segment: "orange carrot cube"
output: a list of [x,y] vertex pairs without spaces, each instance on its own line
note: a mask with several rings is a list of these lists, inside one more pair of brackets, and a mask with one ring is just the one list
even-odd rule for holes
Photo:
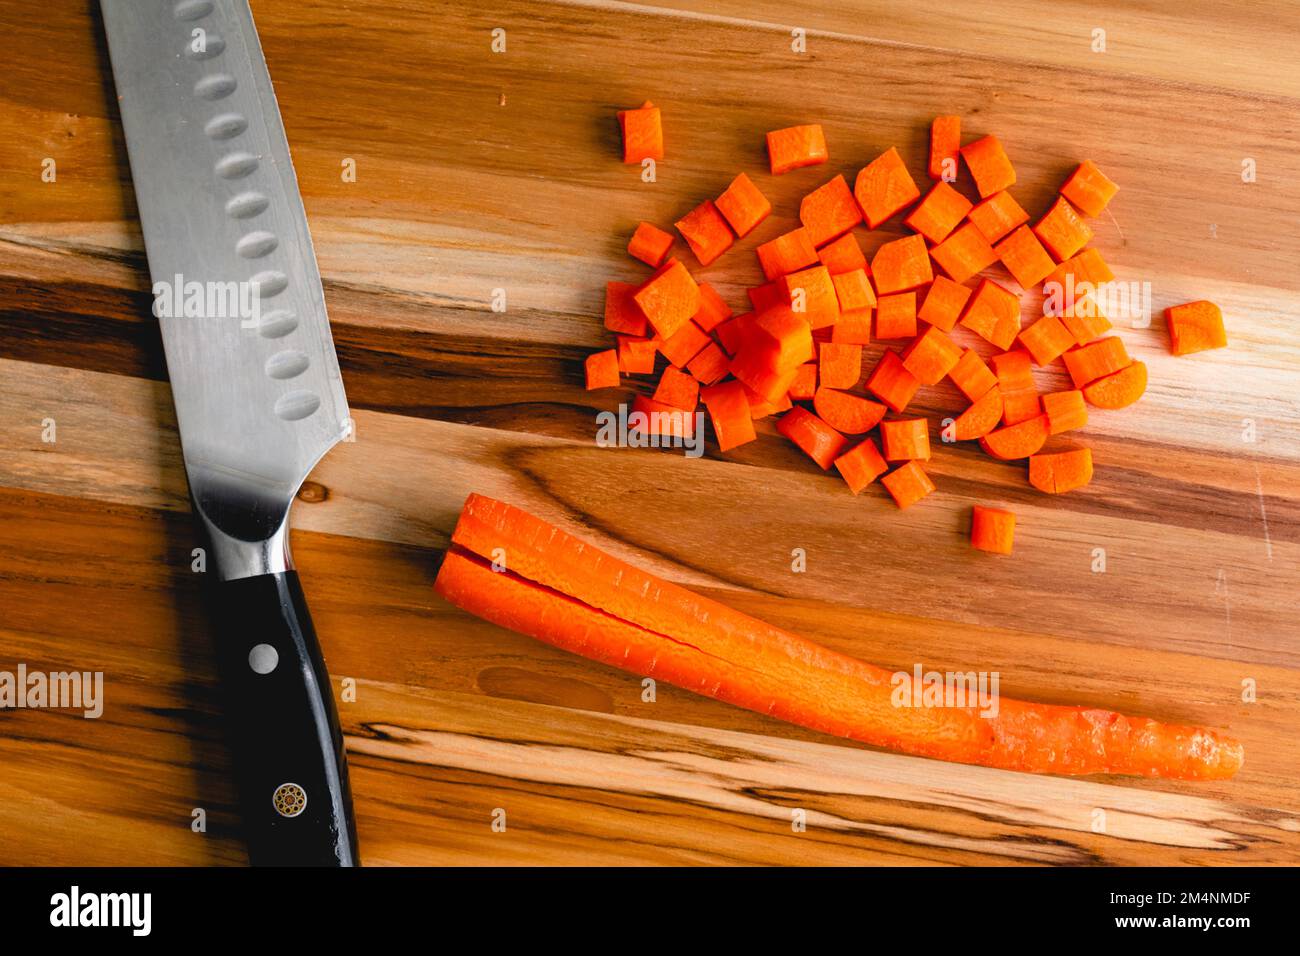
[[977,505],[973,507],[970,538],[972,547],[990,553],[1011,554],[1013,549],[1015,518],[1014,513],[1006,510]]
[[614,348],[590,354],[585,360],[586,389],[591,390],[610,387],[617,387],[619,383],[619,369],[617,352]]
[[667,339],[688,323],[699,307],[699,288],[686,268],[679,260],[671,259],[638,289],[633,297],[643,313],[660,338]]
[[1016,182],[1016,173],[1004,149],[996,136],[989,135],[962,147],[960,151],[975,180],[981,198],[987,198],[996,193],[1007,189]]
[[989,243],[995,243],[1015,229],[1029,221],[1029,215],[1007,191],[1000,191],[978,203],[970,210],[968,217]]
[[904,224],[917,232],[933,243],[941,243],[970,211],[973,203],[947,183],[940,181],[934,186],[904,220]]
[[947,375],[954,384],[973,403],[982,397],[997,384],[997,378],[975,351],[966,348],[962,353],[958,361]]
[[744,237],[771,214],[771,204],[745,173],[741,172],[716,201],[716,206],[738,237]]
[[674,241],[672,235],[645,221],[639,223],[627,246],[629,254],[654,268],[659,268]]
[[1047,365],[1076,344],[1075,338],[1068,327],[1059,319],[1053,316],[1045,315],[1021,331],[1018,338],[1019,343],[1032,357],[1034,362],[1040,365]]
[[682,368],[686,367],[711,340],[707,334],[692,322],[688,320],[670,337],[660,342],[659,349],[672,365]]
[[631,284],[611,280],[607,285],[604,312],[604,324],[605,328],[616,333],[637,337],[645,337],[648,326],[646,317],[634,298],[638,287]]
[[874,441],[867,438],[834,460],[834,465],[855,495],[859,493],[879,476],[888,470],[888,464],[881,455]]
[[806,229],[801,226],[758,246],[756,251],[766,279],[770,281],[811,266],[819,262],[817,252]]
[[911,343],[902,353],[903,363],[922,385],[934,385],[940,382],[960,360],[963,350],[941,329],[930,326]]
[[955,282],[962,284],[998,260],[997,254],[978,228],[969,222],[954,231],[941,243],[930,250],[930,254],[934,259]]
[[928,175],[933,180],[954,181],[957,175],[961,133],[961,116],[946,115],[937,117],[932,121],[928,167]]
[[919,235],[912,235],[883,244],[877,251],[871,262],[871,273],[877,294],[883,295],[915,289],[931,281],[933,277],[929,255],[924,238]]
[[712,385],[719,381],[727,374],[729,361],[726,353],[717,343],[709,342],[698,354],[687,363],[687,371],[699,382],[703,385]]
[[877,301],[870,279],[862,268],[851,271],[832,275],[832,282],[838,299],[841,317],[846,313],[866,311],[869,319],[870,310],[876,307]]
[[1118,190],[1118,186],[1102,173],[1092,160],[1085,160],[1071,175],[1062,186],[1060,191],[1072,204],[1089,217],[1095,217],[1100,215]]
[[882,295],[878,301],[876,317],[876,336],[881,339],[910,338],[917,334],[916,310],[916,296],[913,291],[891,295]]
[[671,365],[665,368],[653,395],[654,401],[687,411],[693,411],[698,403],[699,389],[699,382],[690,375]]
[[1055,435],[1067,431],[1084,427],[1087,422],[1087,409],[1082,390],[1075,390],[1045,393],[1041,399],[1043,410],[1047,417],[1049,435]]
[[984,279],[977,288],[969,303],[959,323],[1002,350],[1010,348],[1020,330],[1020,301],[1018,297],[992,280]]
[[841,173],[804,197],[800,205],[800,220],[814,245],[819,246],[826,244],[855,227],[862,221],[862,211]]
[[719,450],[724,452],[756,438],[751,407],[742,383],[735,379],[701,390],[701,398],[708,411],[718,442]]
[[777,422],[778,431],[798,446],[824,470],[828,470],[846,447],[847,440],[813,413],[796,405]]
[[896,148],[891,147],[859,172],[855,181],[854,194],[862,210],[868,228],[873,229],[918,198],[921,194]]
[[822,264],[826,266],[832,275],[859,270],[868,270],[868,265],[856,236],[850,232],[823,246],[818,252],[818,257]]
[[674,224],[702,266],[708,266],[733,245],[734,239],[732,231],[712,200],[706,200]]
[[1056,263],[1044,248],[1030,227],[1021,225],[993,248],[1001,261],[1023,289],[1029,290],[1045,279],[1056,268]]
[[935,486],[917,460],[910,460],[881,479],[882,483],[886,488],[900,509],[906,509],[934,491]]
[[625,374],[653,374],[659,342],[655,339],[623,335],[616,335],[619,370]]
[[1095,380],[1124,368],[1131,363],[1122,339],[1115,336],[1100,339],[1092,343],[1069,350],[1062,355],[1067,369],[1076,388],[1082,388]]
[[786,297],[790,303],[790,308],[797,314],[802,313],[808,321],[812,329],[824,328],[835,324],[840,316],[840,307],[835,285],[827,268],[821,264],[786,276],[784,280],[786,287]]
[[1225,347],[1227,342],[1221,309],[1212,302],[1202,300],[1168,308],[1165,312],[1172,353],[1177,356],[1186,355],[1205,350]]
[[970,289],[942,275],[936,275],[926,294],[922,305],[917,314],[917,318],[945,332],[949,332],[953,329],[966,305],[971,293]]
[[1062,261],[1069,259],[1081,250],[1093,236],[1093,231],[1070,203],[1059,196],[1047,213],[1032,228],[1035,235],[1057,260]]
[[913,374],[906,368],[898,354],[891,350],[886,350],[883,354],[865,383],[865,387],[879,398],[896,413],[901,413],[913,398],[920,384]]
[[818,365],[814,361],[799,366],[797,373],[788,391],[790,398],[796,400],[812,400],[816,392],[818,383]]
[[773,175],[779,175],[794,169],[824,163],[829,157],[823,130],[820,123],[791,127],[766,133],[770,164],[770,170]]
[[822,342],[819,351],[819,371],[820,383],[823,387],[835,389],[848,389],[856,386],[861,375],[862,345],[830,342]]
[[882,448],[885,459],[892,462],[916,459],[928,460],[931,454],[928,432],[928,420],[924,418],[914,418],[880,422],[880,429]]
[[710,332],[733,314],[730,308],[712,285],[707,282],[698,283],[700,295],[700,305],[692,319],[703,331]]
[[624,163],[638,163],[648,158],[658,161],[664,157],[664,149],[660,110],[647,100],[641,108],[629,110],[619,111],[617,115],[622,134],[623,143]]

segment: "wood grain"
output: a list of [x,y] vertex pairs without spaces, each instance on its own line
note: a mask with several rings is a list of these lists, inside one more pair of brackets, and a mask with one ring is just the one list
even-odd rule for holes
[[[1288,258],[1300,210],[1294,10],[1280,3],[1247,18],[1204,3],[1178,8],[1014,1],[955,18],[926,4],[858,4],[507,2],[483,11],[409,0],[254,5],[309,215],[358,436],[325,458],[294,508],[295,550],[334,676],[358,681],[358,700],[341,704],[350,751],[366,863],[798,863],[996,864],[1296,862],[1300,639],[1293,608],[1300,571],[1299,280]],[[726,457],[594,448],[593,413],[628,396],[582,391],[581,358],[600,343],[603,282],[641,274],[621,248],[638,218],[668,224],[745,168],[777,204],[773,220],[703,274],[738,306],[759,277],[751,247],[793,224],[799,194],[896,143],[918,175],[930,116],[960,111],[970,132],[997,131],[1017,162],[1019,199],[1037,213],[1077,160],[1089,155],[1123,185],[1095,240],[1122,279],[1151,282],[1154,307],[1205,296],[1228,315],[1228,350],[1173,360],[1158,324],[1119,332],[1151,369],[1152,388],[1136,409],[1094,416],[1082,438],[1099,462],[1092,486],[1058,501],[1031,492],[1020,469],[953,446],[935,450],[936,496],[904,516],[875,489],[855,499],[762,424],[760,441]],[[185,487],[129,177],[94,4],[76,0],[33,17],[15,0],[0,3],[0,510],[0,667],[103,669],[110,703],[101,721],[33,709],[0,713],[0,863],[239,863],[243,858],[230,796]],[[638,681],[462,616],[428,589],[459,505],[470,489],[508,499],[659,573],[847,652],[890,666],[1000,670],[1004,693],[1218,725],[1246,741],[1248,761],[1238,780],[1206,786],[1136,780],[1035,778],[880,754],[664,687],[646,704]],[[664,108],[669,154],[652,185],[618,162],[613,110],[650,97]],[[772,180],[763,170],[762,132],[805,120],[827,126],[830,166]],[[973,502],[1010,504],[1021,518],[1014,560],[984,561],[963,540]],[[916,407],[935,416],[961,407],[955,390],[924,389]],[[861,237],[868,252],[900,231],[893,224]],[[789,51],[794,26],[809,30],[809,54]],[[489,30],[507,28],[508,53],[491,54]],[[1108,53],[1090,52],[1092,27],[1107,29]],[[208,833],[190,831],[193,808],[209,810]],[[794,547],[808,552],[807,573],[790,572]],[[357,183],[339,179],[343,158],[357,160]],[[489,309],[494,288],[508,291],[507,313]],[[57,182],[40,181],[43,158],[57,160]],[[807,833],[790,831],[794,808],[807,810]],[[494,808],[507,811],[506,833],[490,829]],[[1242,182],[1242,159],[1255,160],[1257,182]],[[1107,550],[1106,573],[1091,570],[1096,547]]]

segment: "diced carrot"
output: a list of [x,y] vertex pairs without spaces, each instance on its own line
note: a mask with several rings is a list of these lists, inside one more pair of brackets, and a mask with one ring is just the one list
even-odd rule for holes
[[767,358],[773,370],[781,372],[793,369],[799,365],[812,360],[814,356],[814,345],[809,324],[806,317],[785,306],[778,306],[757,315],[750,327],[748,342],[741,348],[742,352],[752,348]]
[[1089,447],[1060,452],[1030,455],[1028,475],[1031,484],[1041,491],[1051,494],[1059,494],[1085,486],[1090,482],[1093,474],[1092,456]]
[[855,235],[850,232],[823,246],[818,252],[818,258],[833,275],[860,270],[868,270],[867,260]]
[[716,201],[716,206],[737,236],[742,238],[768,217],[772,209],[771,204],[745,173],[741,172]]
[[903,365],[924,385],[936,385],[947,375],[961,359],[964,350],[943,331],[935,326],[930,326],[913,341],[902,353]]
[[937,117],[932,121],[929,153],[928,174],[932,180],[954,181],[957,175],[961,133],[961,116],[947,115]]
[[861,375],[862,345],[827,342],[820,344],[819,361],[819,373],[821,385],[828,388],[845,389],[856,386]]
[[715,333],[718,342],[731,357],[736,354],[747,339],[755,317],[755,313],[750,312],[725,321],[715,328]]
[[823,246],[861,223],[862,213],[842,174],[836,176],[803,198],[800,205],[800,220],[815,246]]
[[957,440],[970,440],[981,439],[996,428],[1003,416],[1003,403],[1000,389],[995,384],[985,392],[954,420],[952,435]]
[[788,297],[786,284],[783,276],[747,290],[747,295],[751,303],[753,312],[757,314],[780,305],[788,306],[790,302]]
[[1047,213],[1032,227],[1033,232],[1058,261],[1068,260],[1082,249],[1093,236],[1093,231],[1069,202],[1059,196]]
[[997,137],[991,134],[962,147],[960,151],[970,170],[982,199],[1007,189],[1016,182],[1016,173],[1005,151]]
[[711,199],[706,200],[674,224],[702,266],[708,266],[733,245],[735,238],[728,224]]
[[1014,349],[992,356],[989,361],[1000,387],[1005,391],[1034,387],[1031,355],[1022,349]]
[[1071,175],[1062,186],[1059,192],[1088,217],[1095,217],[1100,215],[1118,190],[1118,186],[1102,173],[1092,160],[1085,160]]
[[591,354],[585,360],[586,390],[592,390],[610,387],[618,387],[620,380],[617,350],[610,349]]
[[1134,361],[1128,366],[1092,381],[1083,388],[1083,395],[1087,402],[1099,408],[1116,409],[1126,407],[1137,401],[1145,392],[1148,379],[1147,365],[1140,361]]
[[870,311],[877,306],[877,299],[870,279],[864,269],[858,269],[841,273],[832,273],[832,283],[837,296],[841,315],[862,312],[866,312],[868,320]]
[[941,243],[930,250],[930,255],[956,283],[964,283],[998,260],[997,253],[974,224],[969,222],[954,231]]
[[641,108],[621,111],[617,114],[622,134],[624,163],[638,163],[647,158],[657,161],[664,157],[664,146],[660,110],[648,101]]
[[911,235],[883,244],[877,251],[871,262],[871,274],[876,292],[881,296],[899,292],[913,290],[931,281],[933,277],[929,256],[924,238],[919,235]]
[[1221,348],[1227,345],[1226,333],[1220,308],[1212,302],[1201,300],[1167,308],[1165,312],[1172,354],[1180,356],[1207,350]]
[[904,220],[904,224],[934,243],[941,243],[970,211],[973,206],[969,200],[946,182],[937,182],[921,201]]
[[706,332],[711,332],[722,322],[731,317],[732,311],[713,286],[706,282],[698,283],[700,295],[700,306],[692,318],[696,325]]
[[682,368],[686,367],[711,341],[708,335],[692,322],[688,320],[672,336],[660,342],[659,349],[672,365]]
[[866,389],[872,392],[896,413],[902,413],[915,395],[920,383],[904,365],[898,354],[891,350],[885,350],[865,384]]
[[628,253],[656,269],[660,266],[674,241],[672,235],[647,222],[641,221],[637,227],[628,244]]
[[[679,260],[671,259],[638,289],[633,297],[660,338],[667,339],[688,322],[699,308],[699,288],[686,268]],[[619,330],[637,334],[631,330]]]
[[669,364],[664,370],[653,396],[657,402],[690,412],[695,410],[699,399],[699,383],[694,377]]
[[707,409],[717,437],[719,449],[724,452],[756,438],[750,406],[742,383],[737,380],[732,380],[702,389],[700,396]]
[[965,307],[971,293],[970,289],[942,275],[936,275],[925,296],[924,302],[917,314],[917,318],[945,332],[952,331]]
[[989,243],[995,243],[1015,229],[1029,221],[1029,215],[1008,192],[1002,191],[993,194],[975,205],[968,214],[969,221],[974,224]]
[[817,388],[813,398],[814,408],[819,416],[829,425],[844,434],[863,434],[880,423],[886,412],[884,405],[846,391],[821,386]]
[[1074,390],[1046,393],[1041,398],[1043,408],[1048,420],[1049,435],[1056,435],[1067,431],[1081,428],[1086,425],[1088,416],[1083,391]]
[[888,465],[880,454],[874,441],[867,438],[834,460],[834,465],[855,495],[859,493],[879,476],[888,470]]
[[819,262],[817,252],[806,229],[799,227],[756,247],[756,251],[766,279],[770,281],[811,266]]
[[713,342],[709,342],[697,355],[688,362],[687,370],[702,385],[712,385],[718,382],[727,374],[729,362],[727,354],[720,346]]
[[[661,403],[651,398],[638,394],[633,397],[632,410],[628,417],[629,428],[648,434],[679,438],[690,438],[694,435],[695,417],[693,413]],[[638,414],[644,417],[644,427],[639,423]]]
[[1120,370],[1130,364],[1131,360],[1127,353],[1122,339],[1116,336],[1110,336],[1086,345],[1069,350],[1062,355],[1067,369],[1076,388],[1080,388],[1104,376]]
[[934,491],[935,486],[917,460],[910,460],[883,477],[881,481],[900,509],[906,509]]
[[876,336],[881,339],[910,338],[917,334],[915,299],[915,292],[908,292],[891,295],[882,295],[878,301],[876,317]]
[[779,175],[798,168],[825,163],[829,157],[823,130],[819,123],[785,128],[766,133],[770,164],[770,170],[773,175]]
[[1078,296],[1095,293],[1098,286],[1114,280],[1115,276],[1099,252],[1094,248],[1088,248],[1058,265],[1051,275],[1044,281],[1044,293],[1051,296],[1054,287],[1058,290],[1064,303],[1074,302]]
[[1040,415],[1035,418],[995,430],[980,439],[981,446],[988,455],[1001,460],[1012,460],[1026,458],[1038,452],[1048,438],[1048,428],[1046,415]]
[[816,362],[810,362],[799,366],[797,373],[788,391],[790,398],[794,400],[812,400],[817,390],[818,376],[818,367]]
[[1000,389],[1003,406],[1003,412],[1002,421],[1004,425],[1014,425],[1038,417],[1043,414],[1040,397],[1035,387],[1031,387],[1012,390]]
[[884,421],[880,423],[882,449],[885,459],[892,462],[915,459],[928,460],[930,456],[930,447],[928,431],[928,420],[923,418]]
[[1040,365],[1048,365],[1076,343],[1075,337],[1061,320],[1053,316],[1045,315],[1020,332],[1018,342],[1033,358],[1034,362]]
[[948,373],[949,378],[966,397],[973,402],[977,400],[997,385],[997,378],[976,352],[971,349],[965,349],[957,362]]
[[1020,298],[990,279],[983,279],[972,297],[960,321],[961,325],[971,330],[998,348],[1005,350],[1011,347],[1020,330]]
[[793,311],[804,315],[813,330],[834,325],[840,317],[840,307],[835,285],[827,268],[823,265],[816,265],[784,277],[787,298]]
[[859,172],[855,182],[854,195],[862,209],[868,228],[873,229],[920,197],[920,192],[896,148],[891,147]]
[[730,361],[728,368],[731,374],[763,401],[778,406],[787,401],[789,388],[798,372],[799,362],[787,370],[778,370],[773,367],[770,357],[749,345],[745,345]]
[[606,284],[606,293],[604,315],[604,327],[611,331],[636,337],[645,337],[648,327],[646,317],[634,298],[638,287],[628,283],[611,281]]
[[1011,554],[1013,549],[1015,522],[1014,512],[978,505],[974,505],[972,511],[970,539],[972,547],[986,552],[1000,554]]
[[787,393],[780,396],[774,401],[770,401],[747,387],[744,390],[750,409],[752,419],[756,421],[774,414],[785,412],[791,408],[793,404]]
[[649,338],[623,335],[616,335],[619,370],[625,374],[653,374],[659,344],[657,340]]
[[1029,290],[1045,279],[1056,268],[1056,263],[1044,248],[1030,227],[1021,225],[993,248],[1001,261],[1023,289]]
[[[1072,336],[1076,344],[1085,345],[1110,331],[1112,326],[1093,294],[1075,296],[1073,301],[1063,306],[1059,314],[1060,319]],[[1047,310],[1046,300],[1043,307]]]
[[776,422],[778,431],[798,446],[824,470],[828,470],[847,445],[847,440],[838,432],[814,414],[797,405]]

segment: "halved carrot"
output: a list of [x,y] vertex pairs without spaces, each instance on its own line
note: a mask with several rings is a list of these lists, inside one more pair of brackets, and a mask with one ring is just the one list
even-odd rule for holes
[[717,437],[719,449],[724,452],[756,438],[750,404],[745,394],[745,386],[739,380],[730,380],[701,390],[700,397],[707,409]]
[[824,328],[835,324],[840,316],[840,307],[835,285],[827,268],[821,264],[785,276],[786,298],[790,303],[790,307],[795,313],[804,315],[812,329]]
[[1020,226],[1029,221],[1029,215],[1007,191],[1000,191],[977,203],[968,214],[968,218],[977,228],[989,243],[995,243]]
[[585,370],[586,390],[592,390],[610,387],[618,387],[620,380],[617,350],[610,349],[590,354],[584,361]]
[[690,438],[694,435],[695,414],[654,400],[643,395],[638,394],[633,397],[632,408],[628,418],[629,429],[655,435],[678,438]]
[[1004,554],[1012,553],[1016,518],[1014,513],[1007,510],[975,505],[972,510],[970,540],[974,548],[991,553]]
[[954,420],[952,435],[956,440],[973,440],[983,438],[996,428],[1003,416],[1003,403],[1000,389],[995,384],[976,400]]
[[914,291],[890,295],[882,295],[878,300],[876,316],[876,337],[882,339],[910,338],[916,335],[917,331],[915,302],[916,296]]
[[771,281],[816,264],[818,260],[817,252],[806,229],[801,226],[756,247],[756,251],[766,279]]
[[708,266],[733,245],[735,238],[727,222],[711,200],[706,200],[674,224],[702,266]]
[[915,395],[920,383],[905,366],[897,353],[886,349],[865,383],[865,388],[877,396],[894,412],[901,413]]
[[648,158],[658,161],[664,157],[664,145],[660,110],[647,100],[641,108],[617,112],[623,140],[623,163],[638,163]]
[[919,235],[911,235],[883,244],[877,251],[871,262],[871,275],[877,295],[883,295],[912,290],[931,281],[933,277],[929,255],[924,238]]
[[768,217],[772,210],[772,205],[744,172],[738,175],[716,201],[716,206],[737,236],[742,238]]
[[936,183],[921,201],[904,220],[904,224],[919,233],[932,243],[941,243],[962,220],[972,208],[972,202],[947,183],[941,181]]
[[954,231],[941,243],[930,249],[930,255],[956,283],[964,283],[998,260],[997,253],[974,224],[969,222]]
[[779,175],[798,168],[825,163],[829,156],[823,130],[820,124],[809,124],[772,131],[766,134],[770,163],[770,170],[773,175]]
[[1212,302],[1202,300],[1171,307],[1164,311],[1169,333],[1171,350],[1174,355],[1179,356],[1225,347],[1227,342],[1221,309]]
[[996,193],[1007,189],[1016,182],[1016,173],[1005,151],[997,137],[991,134],[961,147],[960,152],[972,174],[981,198],[987,198]]
[[866,487],[889,468],[872,439],[867,438],[834,460],[834,465],[848,485],[853,494],[857,495]]
[[1048,420],[1049,436],[1084,427],[1087,422],[1087,410],[1082,390],[1072,390],[1047,393],[1042,396],[1042,406]]
[[997,378],[976,352],[971,349],[965,349],[957,362],[947,375],[957,388],[972,402],[977,400],[997,385]]
[[850,435],[863,434],[880,423],[886,412],[884,405],[849,392],[822,386],[817,388],[813,399],[814,409],[820,418],[839,432]]
[[945,332],[952,331],[967,303],[972,290],[943,275],[936,275],[928,289],[923,303],[917,314],[917,318]]
[[780,433],[797,445],[824,470],[828,470],[847,445],[847,439],[816,415],[799,406],[795,406],[777,421],[777,428]]
[[1058,197],[1048,212],[1033,227],[1033,232],[1058,261],[1068,260],[1082,249],[1093,236],[1093,231],[1066,199]]
[[1048,365],[1070,348],[1076,344],[1075,337],[1061,320],[1051,315],[1045,315],[1021,331],[1018,337],[1018,344],[1031,355],[1037,365]]
[[936,385],[947,375],[961,359],[964,350],[942,330],[931,325],[913,341],[902,353],[903,363],[923,385]]
[[697,285],[687,269],[679,260],[671,259],[636,291],[633,298],[660,337],[666,339],[672,335],[695,314],[699,306],[699,291]]
[[713,286],[706,282],[698,283],[700,295],[700,305],[692,319],[701,329],[707,332],[711,332],[721,323],[732,316],[733,312]]
[[1131,362],[1124,345],[1123,340],[1116,336],[1111,336],[1067,351],[1062,355],[1067,369],[1076,388],[1080,388],[1102,377],[1124,368]]
[[882,477],[881,481],[900,509],[906,509],[934,491],[936,487],[917,460],[909,460],[898,468]]
[[1100,216],[1119,188],[1116,184],[1103,174],[1092,160],[1084,160],[1061,187],[1060,191],[1069,201],[1086,215],[1092,217]]
[[728,374],[729,357],[721,347],[713,342],[708,342],[698,354],[687,363],[687,371],[703,385],[714,385]]
[[1056,263],[1044,248],[1035,234],[1028,226],[1019,226],[993,248],[1001,261],[1023,289],[1028,290],[1040,283],[1055,269]]
[[659,343],[659,349],[672,365],[682,368],[687,366],[712,340],[692,321],[688,320],[673,335]]
[[672,235],[650,223],[642,221],[638,225],[627,246],[629,254],[654,268],[659,268],[674,241]]
[[1026,458],[1040,450],[1048,436],[1047,415],[1040,415],[1035,418],[995,430],[980,439],[981,446],[990,456],[1003,460],[1012,460]]
[[1083,395],[1087,402],[1099,408],[1116,409],[1126,407],[1137,401],[1146,390],[1148,378],[1147,366],[1142,361],[1133,361],[1130,365],[1095,380],[1083,387]]
[[689,412],[694,411],[699,401],[699,382],[690,375],[669,364],[664,370],[653,396],[656,402]]
[[873,229],[920,197],[920,192],[896,148],[891,147],[861,170],[855,180],[854,195],[862,209],[868,228]]
[[625,374],[653,374],[659,342],[650,338],[624,335],[616,335],[619,370]]
[[635,297],[638,287],[629,283],[611,281],[606,283],[606,292],[604,312],[604,327],[610,331],[635,337],[645,337],[648,330],[648,323],[644,313],[636,302]]
[[845,389],[855,387],[861,375],[862,345],[824,342],[819,345],[819,375],[821,384],[827,388]]
[[822,246],[850,230],[862,222],[862,211],[841,173],[805,196],[800,203],[800,220],[815,246]]
[[998,348],[1005,350],[1011,347],[1020,330],[1020,299],[1011,292],[992,280],[983,279],[971,298],[959,323],[974,332]]
[[880,422],[880,430],[882,450],[887,461],[902,461],[915,459],[928,460],[931,456],[928,429],[928,420],[924,418],[884,421]]
[[1092,456],[1089,447],[1054,453],[1030,455],[1028,474],[1030,483],[1036,488],[1046,493],[1059,494],[1085,486],[1090,482],[1093,474]]
[[950,182],[955,180],[958,170],[958,162],[961,134],[961,117],[954,115],[937,116],[932,123],[928,167],[928,175],[933,180],[945,180]]

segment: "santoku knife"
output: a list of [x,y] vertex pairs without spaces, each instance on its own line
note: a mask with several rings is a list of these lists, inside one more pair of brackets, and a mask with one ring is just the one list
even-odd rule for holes
[[[217,654],[228,693],[230,733],[250,859],[256,865],[356,865],[357,851],[345,757],[329,679],[288,549],[288,512],[296,492],[314,464],[352,429],[314,253],[276,101],[247,0],[100,0],[159,318],[191,496],[209,540],[209,572],[216,571],[219,626]],[[194,308],[158,308],[182,300]]]

